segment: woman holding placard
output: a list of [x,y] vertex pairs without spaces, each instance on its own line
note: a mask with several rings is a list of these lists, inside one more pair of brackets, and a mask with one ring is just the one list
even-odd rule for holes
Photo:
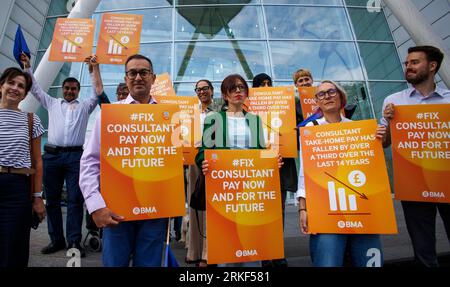
[[[214,113],[206,117],[205,121],[201,147],[196,157],[196,163],[198,167],[202,169],[203,174],[207,174],[209,170],[208,160],[204,160],[204,149],[265,149],[265,144],[261,119],[257,116],[251,113],[247,113],[243,108],[249,92],[249,88],[245,80],[238,74],[226,76],[221,85],[222,96],[229,110]],[[254,262],[235,263],[220,265],[223,266],[238,266],[257,267],[261,266],[261,261]],[[282,165],[280,156],[280,166]]]
[[[373,263],[374,266],[381,266],[383,261],[381,241],[379,234],[310,234],[310,254],[314,267],[341,267],[343,263],[346,246],[349,248],[353,266],[361,267],[365,267]],[[326,80],[321,82],[317,89],[315,100],[318,107],[318,112],[321,117],[308,123],[306,126],[320,125],[334,123],[343,123],[351,121],[343,116],[341,112],[347,102],[347,96],[345,91],[337,84],[331,81]],[[305,182],[302,160],[300,160],[300,165],[297,195],[296,196],[299,202],[299,225],[300,231],[304,234],[308,234],[308,216],[306,203]],[[386,134],[386,128],[382,126],[378,126],[376,137],[383,138]],[[373,258],[369,255],[372,251],[376,254],[377,262],[372,262]]]

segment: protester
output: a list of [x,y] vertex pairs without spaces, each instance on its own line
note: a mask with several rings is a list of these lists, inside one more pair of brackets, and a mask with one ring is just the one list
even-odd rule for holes
[[[207,267],[207,248],[205,235],[206,235],[206,216],[205,211],[200,210],[196,210],[189,206],[189,241],[186,259],[187,263],[194,263],[198,267]],[[200,116],[200,126],[195,128],[203,129],[203,124],[206,116],[220,109],[213,101],[214,88],[211,82],[206,79],[202,79],[196,82],[195,89],[194,89],[199,100]],[[201,171],[196,165],[190,165],[188,172],[189,177],[188,184],[188,200],[190,200],[191,196],[194,191],[196,183]],[[200,143],[196,143],[196,147],[202,144]]]
[[[368,260],[372,258],[367,256],[367,250],[374,248],[379,250],[381,255],[380,266],[383,262],[382,255],[382,248],[380,236],[376,234],[310,234],[310,254],[314,267],[339,267],[343,266],[346,246],[349,250],[353,265],[357,267],[366,267]],[[352,121],[342,116],[341,110],[346,104],[347,100],[347,96],[344,90],[334,82],[326,80],[319,85],[315,97],[316,104],[318,105],[318,112],[322,117],[307,124],[307,126],[320,125],[332,123],[343,123]],[[306,201],[305,182],[303,166],[300,153],[300,165],[297,198],[299,202],[299,225],[300,231],[304,234],[308,234],[308,217]],[[378,126],[376,137],[383,139],[386,135],[386,128],[382,126]]]
[[[107,267],[128,267],[131,259],[134,267],[155,267],[161,265],[162,256],[168,220],[167,218],[123,222],[123,216],[116,214],[114,210],[110,210],[106,204],[100,192],[100,153],[101,111],[97,118],[89,141],[81,159],[80,168],[80,184],[86,203],[87,208],[97,226],[104,229],[102,239],[103,247],[103,265]],[[130,91],[128,97],[124,100],[117,102],[117,104],[157,104],[150,95],[150,89],[156,78],[151,60],[141,54],[136,54],[129,57],[125,64],[125,81]]]
[[[284,165],[280,170],[280,185],[283,220],[283,228],[284,230],[285,216],[285,204],[287,196],[287,191],[295,192],[297,188],[297,172],[295,160],[294,158],[283,158]],[[264,87],[272,87],[272,81],[271,77],[264,73],[262,73],[255,76],[253,80],[253,88]],[[285,258],[268,261],[263,261],[261,266],[266,267],[274,266],[287,267],[288,265],[287,261]]]
[[[63,98],[54,98],[43,91],[34,77],[30,64],[29,58],[22,53],[21,60],[27,73],[31,75],[33,82],[31,93],[42,105],[48,112],[49,117],[48,138],[48,143],[44,145],[45,154],[43,155],[44,173],[43,177],[46,201],[48,232],[51,240],[50,244],[40,251],[44,254],[50,254],[66,248],[66,240],[69,248],[79,249],[81,257],[85,257],[85,250],[81,246],[83,214],[83,197],[78,184],[79,176],[79,162],[83,151],[83,147],[89,115],[93,112],[98,101],[94,88],[89,99],[83,101],[79,100],[80,84],[77,79],[70,77],[64,80],[62,86]],[[61,208],[61,198],[64,182],[66,182],[67,197],[66,239],[63,230],[63,220]]]
[[[205,149],[265,149],[265,144],[261,118],[251,113],[247,113],[243,108],[244,103],[248,96],[249,89],[245,80],[238,74],[226,76],[221,85],[222,96],[228,107],[227,111],[214,112],[206,117],[203,131],[202,144],[196,157],[196,163],[198,167],[202,169],[203,174],[207,175],[209,168],[208,161],[204,159],[204,153]],[[224,266],[237,266],[256,267],[261,266],[261,261],[254,262],[236,263],[225,264]],[[282,160],[279,156],[279,166],[282,167]]]
[[[435,83],[435,77],[443,61],[444,55],[438,48],[431,46],[416,46],[408,49],[408,54],[405,63],[405,78],[412,87],[386,97],[383,104],[383,113],[381,123],[386,126],[388,131],[386,139],[383,143],[384,147],[388,147],[391,143],[389,122],[395,117],[395,106],[400,105],[443,104],[450,104],[450,90],[437,87]],[[414,257],[417,264],[429,267],[439,267],[436,251],[436,214],[438,210],[443,221],[449,242],[450,242],[450,203],[444,203],[420,202],[406,201],[401,201],[407,229],[412,242],[414,253]]]
[[32,211],[38,216],[40,222],[45,216],[45,207],[42,198],[42,177],[43,171],[41,153],[41,139],[44,129],[38,116],[32,113],[32,126],[27,113],[19,109],[19,104],[26,96],[32,85],[32,80],[30,76],[17,68],[12,67],[5,69],[0,78],[0,204],[0,267],[24,267],[28,266],[30,237],[30,232],[32,221]]

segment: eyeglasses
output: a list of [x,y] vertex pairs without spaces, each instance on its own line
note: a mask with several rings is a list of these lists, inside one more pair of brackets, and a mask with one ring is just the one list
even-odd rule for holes
[[210,88],[209,86],[203,86],[205,87],[197,88],[194,89],[196,93],[199,93],[203,91],[203,92],[207,92]]
[[328,95],[331,97],[335,97],[337,94],[337,90],[335,89],[328,89],[330,90],[318,92],[315,96],[318,100],[323,100],[327,94]]
[[151,70],[147,69],[136,70],[132,69],[133,70],[126,71],[126,76],[131,79],[135,79],[137,77],[138,73],[142,79],[150,78],[149,77],[153,74]]
[[233,85],[235,86],[231,86],[230,91],[231,92],[237,92],[237,88],[238,89],[241,91],[245,91],[248,89],[243,85]]

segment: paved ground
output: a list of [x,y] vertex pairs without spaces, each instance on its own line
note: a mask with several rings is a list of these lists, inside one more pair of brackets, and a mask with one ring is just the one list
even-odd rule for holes
[[[407,233],[401,206],[399,202],[395,201],[395,207],[399,233],[398,235],[383,235],[382,239],[385,261],[385,266],[406,266],[411,264],[413,253],[410,240]],[[292,205],[287,205],[287,211],[285,233],[285,253],[289,266],[294,267],[306,267],[311,266],[308,248],[308,239],[306,235],[301,235],[298,229],[297,214],[297,207]],[[37,267],[65,267],[69,259],[64,250],[50,255],[42,255],[39,250],[50,242],[47,233],[47,225],[44,221],[37,230],[32,230],[31,237],[30,257],[29,266]],[[441,266],[450,267],[450,243],[446,236],[442,221],[438,215],[437,226],[437,250],[440,257]],[[86,257],[81,260],[81,267],[97,267],[102,266],[101,261],[101,253],[88,252]],[[186,253],[184,245],[173,240],[172,243],[172,249],[176,258],[181,266],[193,266],[185,264],[184,260]],[[64,213],[65,215],[65,208],[63,208]]]

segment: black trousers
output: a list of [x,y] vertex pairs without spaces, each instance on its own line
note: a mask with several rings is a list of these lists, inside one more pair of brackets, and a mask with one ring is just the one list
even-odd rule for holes
[[32,213],[30,194],[30,184],[28,176],[15,174],[0,173],[0,267],[24,267],[28,266],[30,233]]
[[436,250],[436,215],[438,210],[443,221],[449,243],[450,245],[450,204],[446,203],[433,203],[423,202],[401,201],[402,205],[408,232],[412,242],[415,260],[420,264],[429,267],[437,267],[438,265]]

